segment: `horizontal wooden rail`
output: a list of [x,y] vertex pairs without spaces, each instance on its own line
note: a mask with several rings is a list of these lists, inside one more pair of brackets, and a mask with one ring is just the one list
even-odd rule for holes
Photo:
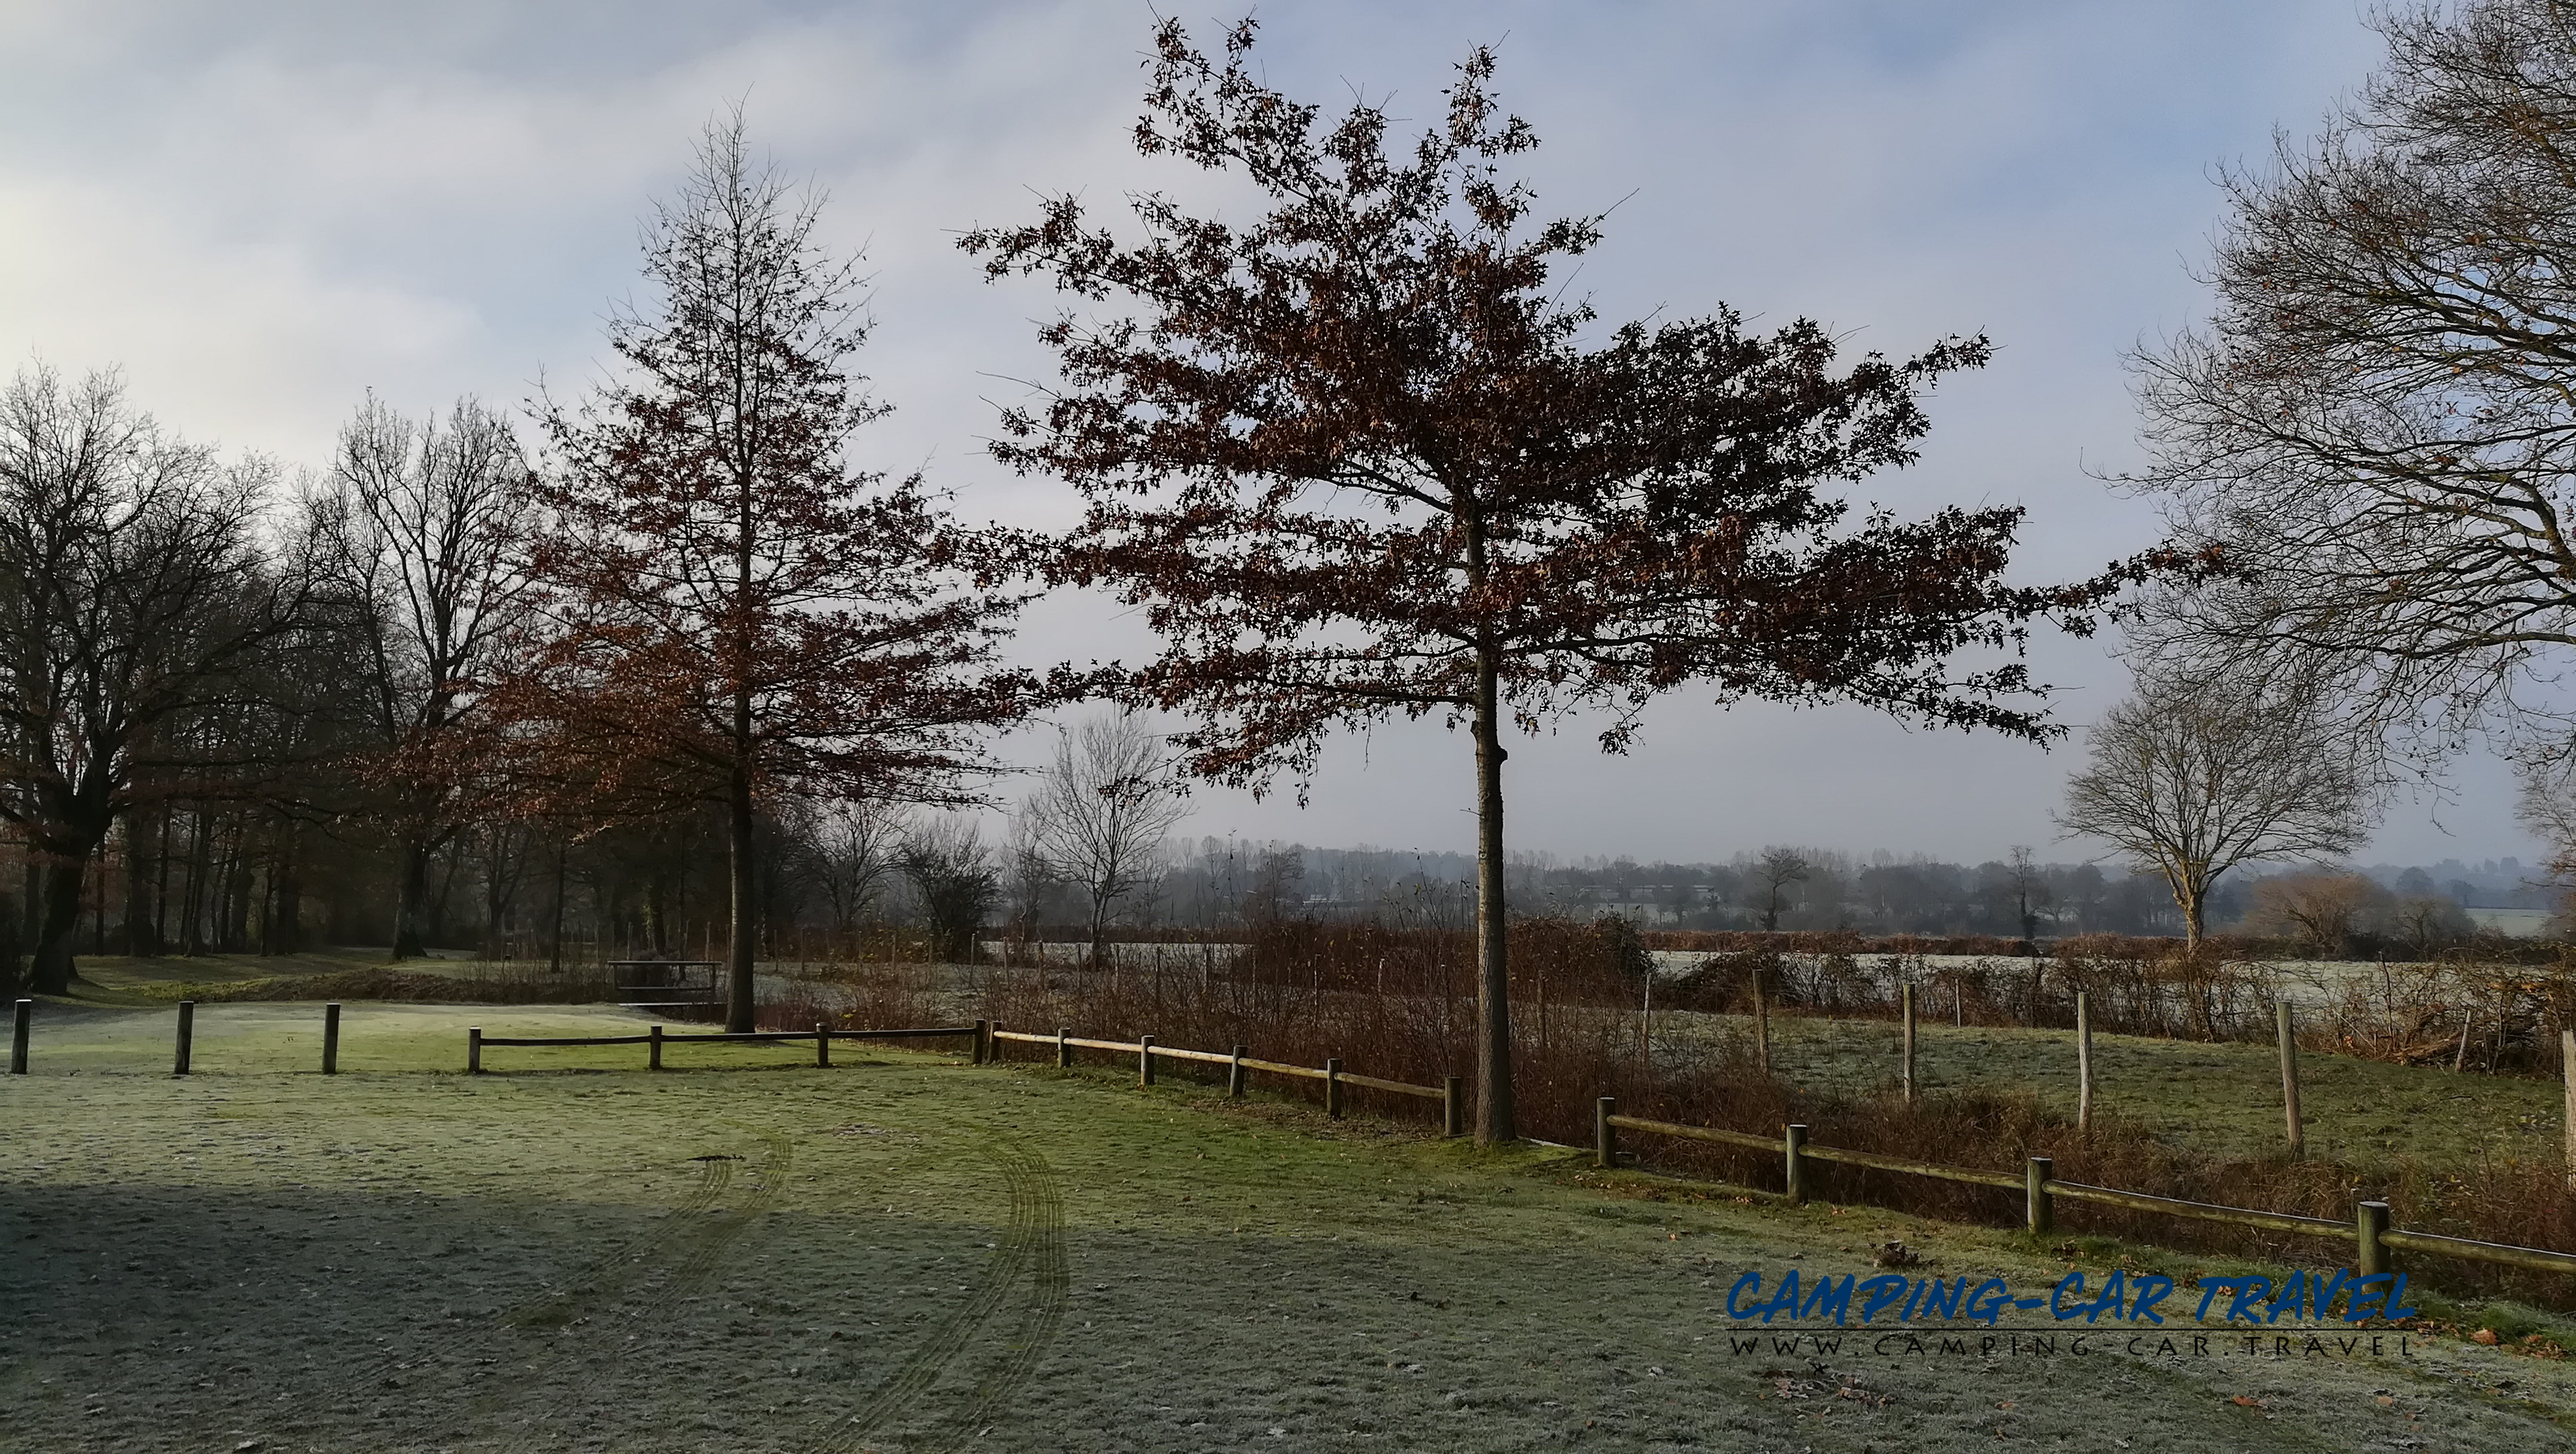
[[[1146,1047],[1140,1042],[1122,1042],[1021,1031],[999,1030],[991,1032],[994,1040],[1052,1047],[1059,1046],[1141,1056]],[[1425,1086],[1342,1071],[1337,1078],[1344,1085],[1433,1100],[1444,1100],[1448,1093],[1443,1087]],[[1299,1078],[1322,1080],[1333,1074],[1325,1069],[1247,1057],[1239,1062],[1246,1070]],[[1156,1059],[1184,1060],[1231,1066],[1237,1063],[1236,1057],[1228,1053],[1179,1048],[1156,1043],[1150,1049]]]
[[[486,1047],[568,1047],[592,1045],[632,1045],[652,1043],[657,1037],[645,1035],[574,1037],[504,1037],[483,1035],[479,1043]],[[691,1042],[812,1042],[817,1037],[814,1030],[763,1032],[714,1032],[691,1034],[665,1034],[657,1038],[664,1044]],[[864,1030],[830,1030],[827,1037],[833,1040],[856,1040],[969,1036],[975,1033],[974,1026]]]
[[1613,1115],[1608,1118],[1610,1126],[1752,1149],[1782,1152],[1785,1147],[1784,1139],[1718,1128],[1657,1121],[1623,1115]]
[[2438,1255],[2503,1264],[2532,1270],[2565,1272],[2576,1271],[2576,1254],[2498,1244],[2425,1232],[2392,1229],[2381,1234],[2380,1239],[2386,1246],[2398,1249],[2413,1249]]
[[2250,1227],[2279,1232],[2353,1240],[2358,1236],[2353,1222],[2210,1204],[2051,1179],[2044,1184],[2047,1194],[2133,1210]]
[[1825,1146],[1808,1143],[1802,1147],[1802,1155],[1818,1160],[1848,1164],[1865,1168],[2017,1191],[2025,1190],[2025,1178],[2021,1175],[1926,1162],[1913,1159]]
[[[1346,1085],[1429,1099],[1441,1099],[1445,1093],[1441,1089],[1379,1078],[1343,1071],[1339,1078]],[[1225,1060],[1231,1057],[1218,1057]]]

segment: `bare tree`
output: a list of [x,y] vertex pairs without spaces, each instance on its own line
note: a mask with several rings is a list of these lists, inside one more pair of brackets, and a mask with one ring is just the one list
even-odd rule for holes
[[2565,697],[2536,701],[2576,643],[2576,538],[2565,528],[2570,470],[2576,463],[2576,355],[2567,345],[2576,306],[2576,7],[2559,0],[2465,0],[2456,6],[2395,6],[2377,15],[2388,59],[2311,143],[2283,138],[2269,168],[2226,174],[2231,213],[2206,276],[2218,300],[2209,323],[2133,360],[2153,463],[2133,482],[2169,496],[2175,529],[2226,567],[2213,578],[2161,598],[2148,637],[2209,673],[2260,681],[2286,660],[2336,671],[2370,721],[2439,751],[2472,725],[2563,724]]
[[1784,906],[1786,887],[1791,884],[1807,881],[1815,867],[1807,858],[1793,849],[1775,846],[1765,849],[1750,871],[1750,879],[1762,892],[1762,926],[1765,931],[1775,931]]
[[1153,883],[1160,870],[1162,842],[1186,812],[1186,800],[1176,776],[1176,758],[1162,738],[1134,713],[1090,717],[1061,736],[1054,759],[1022,809],[1031,839],[1062,879],[1082,892],[1086,903],[1089,953],[1094,965],[1103,958],[1106,928],[1120,908]]
[[173,741],[187,718],[233,704],[252,689],[255,658],[308,626],[316,593],[293,561],[273,562],[260,551],[257,519],[272,470],[258,460],[227,470],[204,450],[173,439],[129,405],[114,374],[95,374],[72,386],[43,368],[30,368],[0,393],[0,773],[18,790],[0,794],[0,815],[22,827],[43,880],[32,979],[39,993],[67,990],[87,867]]
[[2023,939],[2035,945],[2038,937],[2039,909],[2047,903],[2049,895],[2045,874],[2037,863],[2031,847],[2016,844],[2011,850],[2006,875],[2013,893],[2017,919]]
[[509,421],[469,398],[455,404],[446,419],[415,423],[371,396],[343,430],[333,476],[339,495],[317,503],[333,541],[336,571],[359,606],[357,621],[371,671],[371,715],[382,746],[375,767],[394,792],[393,825],[401,856],[392,950],[395,959],[423,955],[431,861],[454,842],[472,810],[462,799],[473,764],[458,743],[512,633],[523,620],[531,583],[518,564],[522,525],[530,504],[529,473]]
[[2373,880],[2354,872],[2322,870],[2275,875],[2256,882],[2248,924],[2255,932],[2294,939],[2319,958],[2338,958],[2347,953],[2355,933],[2384,927],[2393,906],[2393,896]]
[[2071,780],[2059,825],[2068,833],[2107,841],[2164,878],[2184,919],[2187,940],[2196,944],[2204,934],[2206,901],[2218,877],[2238,864],[2270,858],[2335,858],[2359,845],[2371,822],[2372,778],[2352,737],[2328,720],[2313,691],[2149,678],[2131,699],[2111,709],[2087,734],[2090,764]]
[[898,853],[898,862],[918,898],[931,937],[933,956],[944,962],[971,963],[975,956],[975,936],[1000,895],[1000,879],[978,829],[971,823],[945,819],[916,828],[907,834]]
[[803,825],[810,877],[822,892],[835,931],[847,934],[868,917],[882,888],[895,872],[906,825],[891,805],[863,798],[824,805],[811,811]]

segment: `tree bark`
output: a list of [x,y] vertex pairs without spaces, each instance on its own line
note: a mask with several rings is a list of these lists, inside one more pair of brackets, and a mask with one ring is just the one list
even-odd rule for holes
[[41,873],[41,926],[31,974],[33,989],[38,994],[67,995],[75,973],[75,950],[81,915],[88,853],[58,851],[46,861]]
[[1477,760],[1479,1022],[1477,1081],[1477,1141],[1483,1145],[1505,1144],[1518,1139],[1513,1090],[1503,818],[1502,765],[1508,754],[1499,741],[1498,685],[1499,653],[1489,646],[1479,646],[1473,723]]
[[[155,957],[162,952],[156,900],[161,870],[153,849],[154,826],[143,814],[129,815],[125,827],[126,872],[123,927],[127,953],[137,957]],[[151,810],[160,823],[159,837],[166,851],[166,804]]]
[[728,806],[731,870],[730,935],[726,1025],[729,1032],[739,1033],[754,1030],[755,986],[754,928],[757,918],[757,872],[754,811],[749,765],[738,757],[729,783]]
[[424,957],[426,953],[422,927],[426,911],[430,850],[423,836],[407,832],[403,838],[397,904],[390,958],[394,960]]

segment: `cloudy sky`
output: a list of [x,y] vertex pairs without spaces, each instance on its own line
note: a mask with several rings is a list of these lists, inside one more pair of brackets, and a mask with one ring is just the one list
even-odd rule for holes
[[[315,464],[366,389],[416,413],[468,393],[511,404],[598,378],[602,314],[633,286],[637,217],[674,183],[706,118],[739,99],[758,145],[827,192],[829,236],[870,259],[876,330],[861,365],[896,412],[859,443],[866,464],[927,470],[972,515],[1041,524],[1068,516],[1062,488],[1012,479],[981,454],[994,412],[1045,370],[1030,324],[1054,305],[1040,284],[988,287],[952,241],[966,226],[1029,217],[1037,192],[1076,189],[1098,202],[1173,180],[1129,151],[1152,8],[1135,0],[914,4],[536,0],[206,5],[0,1],[0,359],[124,368],[136,400],[190,437]],[[1762,321],[1816,316],[1864,347],[1902,353],[1950,331],[1988,330],[2002,347],[1993,367],[1943,386],[1923,464],[1863,492],[1905,513],[1952,501],[2027,505],[2026,578],[2081,574],[2153,540],[2153,511],[2097,482],[2135,458],[2122,350],[2191,322],[2202,299],[2189,274],[2219,216],[2214,167],[2263,158],[2276,127],[2303,133],[2376,59],[2353,0],[2112,4],[2077,0],[1340,3],[1265,3],[1260,57],[1274,85],[1328,104],[1359,94],[1428,120],[1453,60],[1480,41],[1499,45],[1503,95],[1546,139],[1528,171],[1548,208],[1612,212],[1609,242],[1577,280],[1610,320],[1731,304]],[[1658,709],[1632,756],[1601,759],[1580,720],[1514,751],[1511,839],[1558,853],[1717,858],[1774,841],[1977,859],[2053,838],[2048,816],[2082,739],[2049,753],[2003,741],[1909,731],[1859,711],[1716,710],[1683,694]],[[1340,743],[1305,808],[1203,790],[1191,832],[1434,849],[1470,844],[1467,742],[1427,725]],[[2398,804],[2368,859],[2533,857],[2493,764],[2467,761],[2448,796]],[[2077,729],[2125,689],[2101,642],[2045,642],[2036,656]],[[1037,657],[1136,649],[1133,627],[1094,604],[1068,600],[1030,619],[1022,648]],[[1209,39],[1238,11],[1174,11]]]

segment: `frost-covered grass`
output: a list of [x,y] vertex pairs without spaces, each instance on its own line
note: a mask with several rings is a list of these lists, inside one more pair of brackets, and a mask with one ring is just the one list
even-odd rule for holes
[[[800,1046],[675,1051],[694,1070],[646,1075],[638,1051],[493,1051],[503,1075],[461,1076],[464,1026],[505,1034],[611,1032],[638,1023],[611,1010],[349,1006],[341,1077],[318,1076],[318,1006],[216,1005],[201,1011],[196,1076],[167,1076],[168,1011],[45,1010],[35,1076],[0,1081],[0,1448],[38,1450],[475,1450],[1988,1449],[2000,1438],[2084,1449],[2564,1449],[2576,1388],[2567,1363],[2420,1335],[2410,1357],[2250,1357],[2218,1338],[2209,1355],[1875,1355],[1857,1338],[1828,1353],[1730,1345],[1721,1299],[1741,1270],[1870,1273],[1869,1246],[1902,1239],[1939,1275],[2003,1275],[2023,1289],[2120,1257],[2186,1278],[2207,1259],[2101,1245],[2059,1247],[1858,1208],[1780,1207],[1630,1175],[1598,1177],[1561,1149],[1491,1153],[1279,1103],[1228,1104],[1208,1090],[844,1046],[827,1072]],[[2523,1332],[2522,1313],[2455,1315]]]

